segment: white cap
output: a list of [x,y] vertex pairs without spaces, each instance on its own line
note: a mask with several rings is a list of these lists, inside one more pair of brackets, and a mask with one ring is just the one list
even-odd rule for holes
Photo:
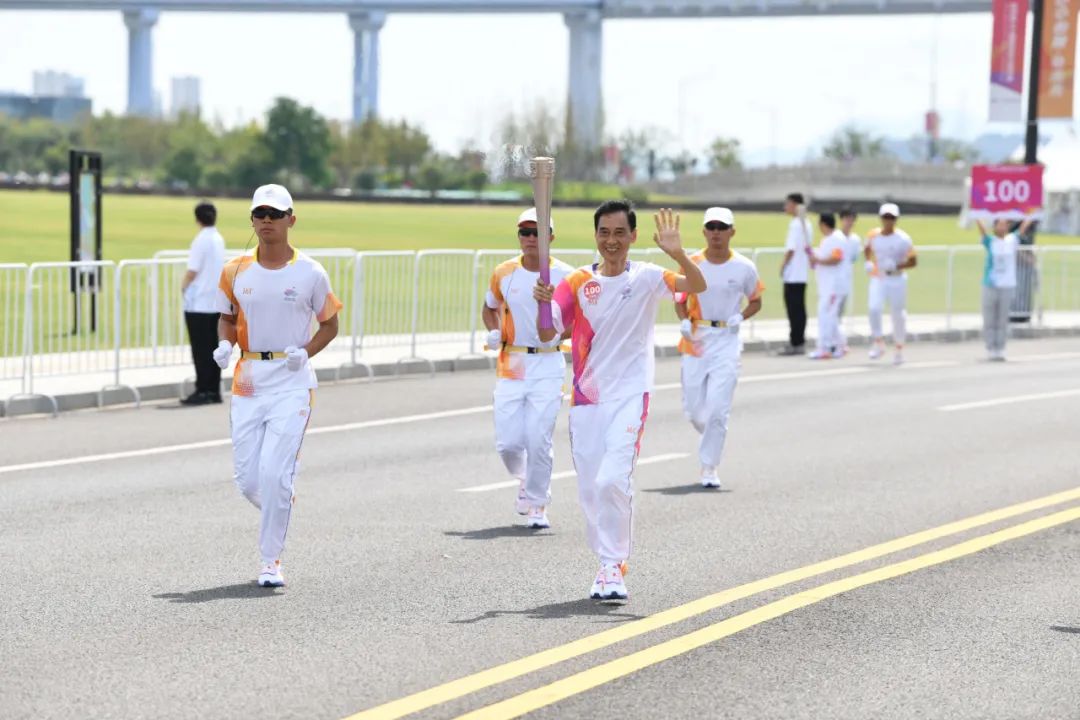
[[251,208],[253,210],[258,207],[263,206],[267,206],[283,211],[289,210],[293,208],[293,201],[291,195],[285,187],[275,184],[269,184],[258,187],[253,196]]
[[[534,207],[522,212],[519,216],[517,225],[520,225],[525,222],[537,222],[537,212],[535,207]],[[554,231],[554,222],[553,217],[549,218],[551,231]]]
[[893,203],[886,203],[881,205],[879,212],[879,216],[890,215],[897,218],[900,217],[900,211],[897,204]]
[[734,215],[730,209],[723,207],[711,207],[706,210],[704,216],[703,225],[713,221],[720,222],[732,226],[735,224]]

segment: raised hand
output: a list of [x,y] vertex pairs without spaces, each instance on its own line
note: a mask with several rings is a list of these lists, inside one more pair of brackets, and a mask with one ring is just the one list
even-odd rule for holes
[[683,253],[679,225],[680,219],[678,214],[673,212],[670,208],[662,208],[654,217],[657,230],[654,234],[654,243],[668,255],[674,258]]

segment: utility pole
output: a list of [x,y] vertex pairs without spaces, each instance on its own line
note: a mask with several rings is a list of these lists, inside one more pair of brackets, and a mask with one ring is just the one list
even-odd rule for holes
[[1039,92],[1044,0],[1031,0],[1033,22],[1028,89],[1028,100],[1024,163],[1033,164],[1037,162],[1038,140],[1038,100]]

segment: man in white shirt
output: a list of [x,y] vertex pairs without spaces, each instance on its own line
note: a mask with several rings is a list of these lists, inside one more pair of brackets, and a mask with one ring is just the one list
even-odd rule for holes
[[[343,305],[332,292],[328,275],[320,264],[292,247],[287,236],[296,221],[291,195],[281,185],[265,185],[256,189],[251,206],[251,220],[259,241],[254,253],[231,260],[221,273],[218,298],[220,344],[213,357],[221,369],[228,366],[235,343],[242,351],[233,372],[230,422],[234,457],[234,479],[240,492],[261,512],[259,543],[261,562],[257,583],[265,587],[282,587],[281,558],[294,499],[294,482],[298,467],[298,455],[309,420],[316,375],[308,360],[326,347],[338,333],[338,313]],[[312,327],[316,322],[319,327],[312,336]]]
[[807,319],[805,297],[809,271],[809,256],[811,251],[812,229],[805,215],[805,199],[801,193],[790,193],[784,202],[784,212],[791,217],[788,227],[785,243],[785,252],[780,272],[784,285],[784,301],[790,329],[789,336],[789,343],[779,354],[784,355],[802,355],[804,351]]
[[843,327],[843,320],[846,310],[846,304],[850,300],[854,287],[854,267],[863,251],[861,238],[854,231],[854,226],[857,220],[857,213],[851,205],[845,207],[839,212],[840,230],[847,240],[848,244],[848,256],[845,263],[848,294],[841,301],[839,311],[840,321],[838,325],[838,331],[843,351],[846,355],[848,351],[846,336]]
[[836,229],[836,217],[831,213],[822,213],[819,217],[819,228],[822,235],[822,241],[811,258],[811,264],[816,272],[818,299],[818,335],[816,349],[807,355],[811,360],[843,357],[842,338],[839,329],[840,307],[848,292],[847,260],[850,250],[850,245],[842,233]]
[[704,293],[676,296],[676,312],[681,320],[682,385],[684,413],[701,436],[699,451],[702,487],[720,488],[717,470],[723,454],[732,402],[740,367],[742,345],[738,335],[740,324],[761,310],[764,287],[752,260],[730,249],[730,242],[736,231],[734,215],[729,208],[715,207],[706,210],[702,225],[707,248],[689,257],[700,268],[708,286]]
[[195,218],[200,228],[190,247],[186,272],[181,284],[186,325],[188,330],[196,376],[195,391],[189,396],[181,400],[182,405],[198,405],[222,402],[220,387],[221,370],[213,360],[213,353],[218,344],[218,321],[217,302],[218,283],[224,263],[224,240],[216,228],[217,210],[210,202],[201,202],[194,209]]
[[631,546],[632,477],[647,416],[655,366],[653,332],[659,302],[677,292],[702,293],[708,286],[699,268],[683,250],[676,214],[662,209],[656,216],[655,243],[681,267],[682,275],[650,263],[628,261],[630,247],[637,240],[636,213],[627,201],[608,201],[594,212],[594,230],[600,262],[571,272],[558,286],[537,284],[533,294],[539,302],[551,302],[555,329],[539,329],[539,313],[536,322],[541,341],[545,343],[568,331],[572,336],[573,391],[570,415],[570,433],[574,465],[578,475],[580,503],[585,514],[587,541],[601,563],[589,596],[601,600],[628,598],[624,577]]
[[[529,208],[518,217],[517,234],[522,254],[497,266],[491,278],[481,317],[488,331],[487,348],[498,351],[496,387],[494,393],[494,414],[497,451],[511,476],[518,480],[517,513],[526,516],[526,527],[539,528],[551,527],[546,511],[551,499],[550,489],[553,461],[552,436],[563,396],[565,361],[558,337],[546,343],[539,340],[535,320],[539,308],[532,291],[539,278],[540,267],[536,208]],[[556,285],[574,269],[552,257],[549,270],[551,282]],[[554,241],[554,223],[552,219],[551,228]]]
[[905,270],[917,266],[917,258],[911,238],[896,226],[901,212],[895,203],[885,203],[880,208],[879,215],[882,225],[868,233],[866,254],[868,270],[878,281],[876,290],[872,288],[869,294],[869,311],[872,340],[869,356],[871,360],[883,356],[885,349],[882,322],[884,303],[888,302],[891,312],[895,347],[894,364],[898,365],[904,362],[903,349],[906,338],[906,314],[907,280]]

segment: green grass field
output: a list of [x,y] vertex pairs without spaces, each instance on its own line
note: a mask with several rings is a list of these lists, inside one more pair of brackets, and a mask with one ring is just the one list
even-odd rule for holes
[[[351,248],[359,250],[412,250],[442,248],[513,248],[516,244],[514,225],[519,208],[491,206],[450,206],[313,202],[298,204],[294,243],[301,248]],[[186,248],[197,230],[192,215],[195,198],[187,198],[106,194],[103,199],[103,250],[105,259],[150,258],[157,250]],[[0,262],[60,261],[69,259],[68,199],[65,193],[5,191],[0,192],[0,216],[6,219],[0,230]],[[919,245],[974,244],[977,240],[974,231],[959,229],[954,217],[911,216],[903,218],[901,225]],[[783,242],[788,218],[778,213],[738,213],[736,245],[742,248],[779,246]],[[593,246],[590,209],[555,208],[556,246],[585,248]],[[219,227],[229,248],[242,249],[251,235],[246,200],[215,200],[219,210]],[[684,214],[687,243],[693,245],[697,241],[698,210]],[[642,232],[640,247],[651,246],[652,217],[645,213],[639,218]],[[1080,238],[1042,235],[1039,244],[1080,244]],[[875,218],[862,218],[856,228],[862,235],[874,225]]]
[[[515,223],[519,207],[449,206],[315,202],[297,204],[298,222],[292,238],[299,248],[348,248],[359,250],[483,249],[516,249]],[[983,254],[973,230],[960,230],[954,217],[904,216],[901,225],[923,249],[918,268],[909,274],[909,311],[916,313],[942,313],[948,304],[957,313],[979,312]],[[150,258],[158,250],[185,250],[197,230],[192,215],[195,198],[107,195],[103,199],[104,257],[109,260]],[[68,199],[64,193],[0,191],[0,212],[6,221],[0,228],[0,262],[68,261]],[[461,279],[471,277],[472,256],[431,257],[422,266],[419,331],[424,332],[467,331],[488,274],[498,258],[487,258],[478,276],[478,288]],[[365,270],[364,335],[408,332],[410,327],[413,272],[411,258],[374,258]],[[148,316],[159,313],[158,343],[184,344],[185,334],[174,303],[152,299],[148,270],[132,270],[124,286],[121,344],[129,347],[147,345],[150,334]],[[784,240],[788,218],[778,213],[738,213],[735,246],[741,249],[773,249],[758,256],[759,271],[767,287],[762,318],[784,317],[777,250]],[[1080,252],[1062,252],[1047,248],[1042,278],[1044,307],[1080,310]],[[562,248],[587,249],[593,247],[590,209],[555,209],[557,229],[554,255]],[[44,275],[35,280],[35,302],[41,315],[55,313],[56,328],[72,327],[64,270],[49,279]],[[241,250],[251,235],[245,200],[218,200],[219,226],[229,248]],[[17,323],[21,313],[14,300],[0,312],[0,356],[18,353],[20,335]],[[349,309],[352,290],[350,269],[336,260],[326,262],[336,291]],[[177,295],[182,267],[175,266],[157,276],[158,299]],[[859,265],[851,307],[856,314],[866,313],[866,277]],[[700,246],[698,210],[683,216],[687,247]],[[950,289],[947,253],[929,250],[928,245],[964,246],[954,259],[953,284]],[[71,349],[74,338],[60,339],[61,332],[34,341],[39,349],[56,340],[55,352]],[[1080,238],[1040,235],[1039,246],[1080,245]],[[642,214],[640,249],[652,248],[650,213]],[[875,224],[875,217],[863,218],[855,229],[863,235]],[[664,323],[675,320],[670,306],[663,307],[660,318]],[[101,298],[101,312],[111,313],[112,295]],[[807,302],[812,315],[816,306],[812,280]],[[587,257],[567,257],[572,265],[587,262]],[[347,309],[343,327],[350,327]]]

